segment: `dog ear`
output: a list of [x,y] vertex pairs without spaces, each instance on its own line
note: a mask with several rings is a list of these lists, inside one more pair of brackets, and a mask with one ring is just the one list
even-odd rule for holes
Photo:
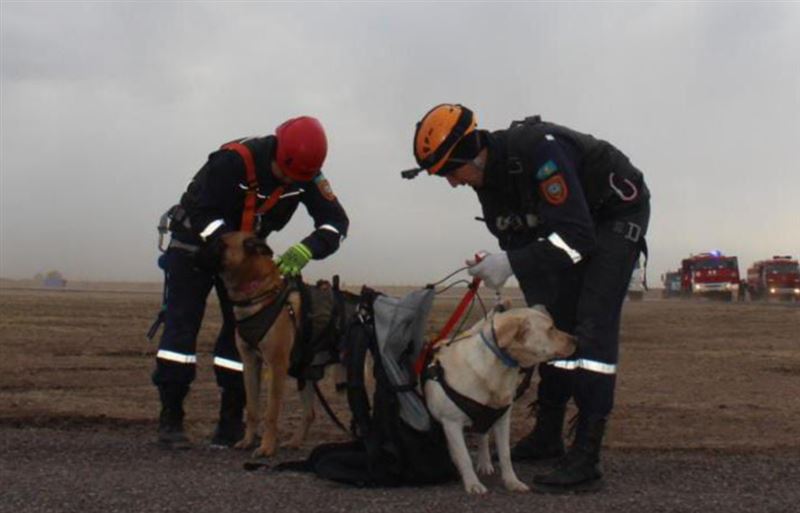
[[515,341],[524,339],[529,329],[528,324],[523,316],[513,314],[507,315],[499,314],[494,317],[495,326],[495,330],[497,338],[496,342],[499,348],[506,348],[512,345]]

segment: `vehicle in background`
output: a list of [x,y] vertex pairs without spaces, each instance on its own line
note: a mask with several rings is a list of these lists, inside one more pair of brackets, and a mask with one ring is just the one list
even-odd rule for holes
[[800,268],[797,260],[787,256],[774,256],[769,260],[756,261],[747,271],[747,287],[752,300],[767,300],[771,299],[800,301]]
[[661,275],[661,280],[664,287],[662,291],[662,297],[665,298],[680,297],[681,293],[681,271],[671,271]]
[[690,256],[683,260],[681,266],[681,294],[686,297],[704,297],[717,298],[730,301],[738,294],[739,282],[738,259],[734,256],[723,256],[719,250]]
[[646,280],[646,274],[643,257],[640,255],[635,264],[635,266],[630,279],[627,296],[630,300],[638,301],[644,299],[644,294],[647,289]]

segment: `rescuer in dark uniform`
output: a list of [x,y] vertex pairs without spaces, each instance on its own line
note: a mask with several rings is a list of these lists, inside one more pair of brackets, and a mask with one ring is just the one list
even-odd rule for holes
[[[528,305],[544,304],[553,317],[558,328],[578,336],[578,349],[570,359],[541,364],[535,428],[512,449],[512,456],[516,461],[559,458],[550,472],[534,477],[535,490],[552,493],[597,490],[602,484],[599,457],[607,419],[612,409],[617,368],[620,313],[635,262],[642,251],[649,218],[649,192],[640,173],[618,149],[603,140],[533,117],[514,123],[508,129],[491,132],[479,129],[472,111],[460,105],[445,104],[432,108],[417,125],[414,141],[414,153],[420,168],[447,179],[451,186],[470,185],[477,193],[488,230],[498,238],[501,252],[488,254],[480,262],[470,261],[472,275],[481,277],[488,286],[499,290],[512,274],[518,279]],[[562,435],[566,403],[573,397],[579,411],[574,442],[565,453]],[[419,170],[409,170],[404,176],[414,175]]]
[[243,436],[242,412],[246,401],[242,377],[243,367],[235,343],[235,319],[224,287],[217,277],[223,248],[221,234],[237,230],[250,231],[262,238],[285,227],[300,203],[304,204],[314,222],[314,231],[300,242],[292,246],[276,260],[283,275],[298,275],[310,259],[322,259],[335,252],[346,235],[349,223],[347,216],[320,170],[327,152],[327,141],[323,128],[317,119],[305,116],[288,120],[276,129],[275,135],[237,140],[210,154],[207,162],[194,177],[180,201],[171,211],[171,240],[164,259],[166,282],[164,330],[157,354],[153,382],[158,387],[161,403],[158,437],[160,445],[170,448],[189,448],[189,443],[183,428],[183,403],[196,372],[196,339],[203,317],[207,297],[213,285],[220,300],[223,322],[214,350],[214,370],[221,393],[220,417],[211,445],[229,447]]

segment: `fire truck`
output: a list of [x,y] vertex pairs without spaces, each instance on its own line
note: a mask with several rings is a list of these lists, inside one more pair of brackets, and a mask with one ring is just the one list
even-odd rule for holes
[[756,261],[747,271],[747,287],[752,299],[759,299],[768,300],[773,298],[780,300],[800,300],[800,270],[797,259],[793,259],[789,256],[775,256],[770,260]]
[[681,271],[670,271],[662,274],[661,279],[664,286],[662,293],[663,298],[679,297],[681,294]]
[[681,271],[681,294],[686,297],[706,297],[723,299],[730,302],[738,294],[739,282],[738,259],[734,256],[725,256],[718,251],[698,254],[682,260]]

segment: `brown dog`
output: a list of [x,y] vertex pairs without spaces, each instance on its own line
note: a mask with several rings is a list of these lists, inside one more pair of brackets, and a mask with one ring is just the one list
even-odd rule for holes
[[[262,241],[245,232],[233,232],[222,236],[225,246],[222,262],[223,269],[220,274],[233,304],[237,323],[236,343],[243,363],[246,398],[246,428],[244,438],[236,444],[235,448],[249,448],[254,445],[260,418],[259,412],[262,371],[265,362],[267,367],[265,374],[269,378],[267,403],[263,420],[264,428],[260,446],[253,453],[254,457],[273,455],[277,448],[278,431],[277,426],[290,364],[290,356],[299,331],[303,305],[299,291],[286,289],[287,284],[272,259],[273,254],[270,248]],[[302,423],[286,446],[296,448],[302,444],[315,417],[313,405],[313,387],[305,386],[301,392],[303,408]],[[265,333],[247,341],[243,338],[241,321],[256,316],[270,308],[276,313],[273,321]]]

